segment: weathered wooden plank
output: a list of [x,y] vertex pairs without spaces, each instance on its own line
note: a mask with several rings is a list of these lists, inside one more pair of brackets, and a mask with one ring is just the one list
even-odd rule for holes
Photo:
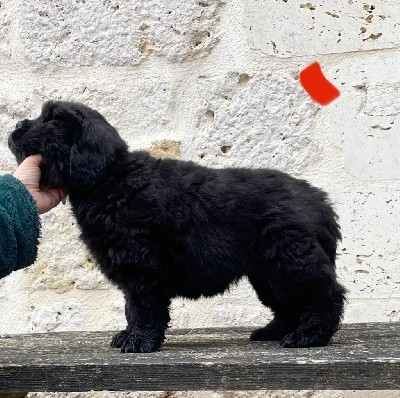
[[329,346],[304,349],[282,349],[274,342],[252,342],[248,340],[249,330],[241,328],[227,329],[200,329],[171,331],[160,352],[149,354],[121,354],[118,349],[112,349],[108,347],[112,332],[78,332],[18,335],[0,339],[0,391],[76,391],[99,390],[192,390],[221,389],[233,390],[278,389],[400,389],[400,323],[344,325]]

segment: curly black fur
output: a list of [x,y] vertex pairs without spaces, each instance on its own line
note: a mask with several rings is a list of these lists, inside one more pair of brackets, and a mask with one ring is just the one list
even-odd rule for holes
[[39,153],[43,154],[42,183],[63,186],[69,188],[72,207],[81,229],[83,239],[105,275],[123,291],[126,301],[127,328],[116,335],[110,344],[126,352],[151,352],[159,349],[164,340],[169,320],[169,306],[172,298],[180,296],[194,299],[221,293],[244,276],[248,277],[262,303],[273,310],[275,317],[268,325],[251,333],[251,340],[279,340],[283,347],[325,346],[339,326],[343,311],[345,289],[336,281],[335,256],[340,233],[335,214],[324,192],[307,183],[275,170],[257,169],[211,169],[185,161],[156,159],[141,151],[129,152],[126,144],[111,125],[97,112],[81,104],[64,102],[47,102],[38,119],[21,121],[10,137],[9,145],[19,162],[29,155]]

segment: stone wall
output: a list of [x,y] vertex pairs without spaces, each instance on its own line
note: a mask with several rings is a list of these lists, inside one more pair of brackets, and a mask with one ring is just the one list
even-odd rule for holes
[[[173,156],[216,167],[236,166],[275,167],[306,179],[329,192],[341,219],[343,238],[338,255],[338,272],[350,295],[344,322],[400,321],[400,9],[398,0],[376,0],[372,4],[355,0],[318,0],[310,2],[294,0],[79,0],[42,1],[0,0],[0,173],[15,169],[15,162],[7,147],[7,136],[19,119],[37,116],[45,99],[78,100],[98,109],[116,127],[132,149],[145,148],[157,156]],[[125,327],[122,297],[103,277],[78,238],[78,231],[68,205],[60,206],[42,217],[43,225],[39,256],[35,264],[0,281],[0,333],[112,329]],[[271,315],[259,302],[247,282],[243,281],[224,296],[196,301],[178,300],[173,301],[171,327],[192,327],[266,324]],[[315,60],[320,62],[326,75],[342,92],[341,98],[323,109],[312,103],[299,84],[297,72]],[[210,393],[206,396],[339,396],[349,396],[340,392],[243,393]],[[122,396],[163,396],[158,394],[130,394]],[[200,397],[199,393],[186,393],[188,397]],[[95,393],[77,396],[103,397]],[[51,394],[31,395],[41,397]]]

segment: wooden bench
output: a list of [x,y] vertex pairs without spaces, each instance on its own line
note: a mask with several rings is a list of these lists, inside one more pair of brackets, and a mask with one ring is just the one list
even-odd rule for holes
[[170,331],[161,352],[149,354],[121,354],[118,349],[111,349],[108,345],[113,332],[72,332],[3,336],[0,340],[0,392],[45,391],[133,390],[223,390],[292,389],[355,389],[361,390],[380,389],[393,390],[400,389],[400,323],[345,324],[328,347],[301,349],[282,349],[274,342],[250,342],[248,338],[250,330],[241,328],[180,330]]

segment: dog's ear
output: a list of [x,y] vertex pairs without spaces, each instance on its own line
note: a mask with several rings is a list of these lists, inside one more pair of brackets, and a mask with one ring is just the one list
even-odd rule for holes
[[70,186],[80,189],[85,189],[89,188],[99,180],[104,174],[108,165],[113,162],[120,151],[127,149],[127,145],[120,137],[116,131],[101,115],[91,110],[91,115],[84,111],[75,110],[75,116],[79,122],[79,128],[74,131],[74,138],[70,155]]

